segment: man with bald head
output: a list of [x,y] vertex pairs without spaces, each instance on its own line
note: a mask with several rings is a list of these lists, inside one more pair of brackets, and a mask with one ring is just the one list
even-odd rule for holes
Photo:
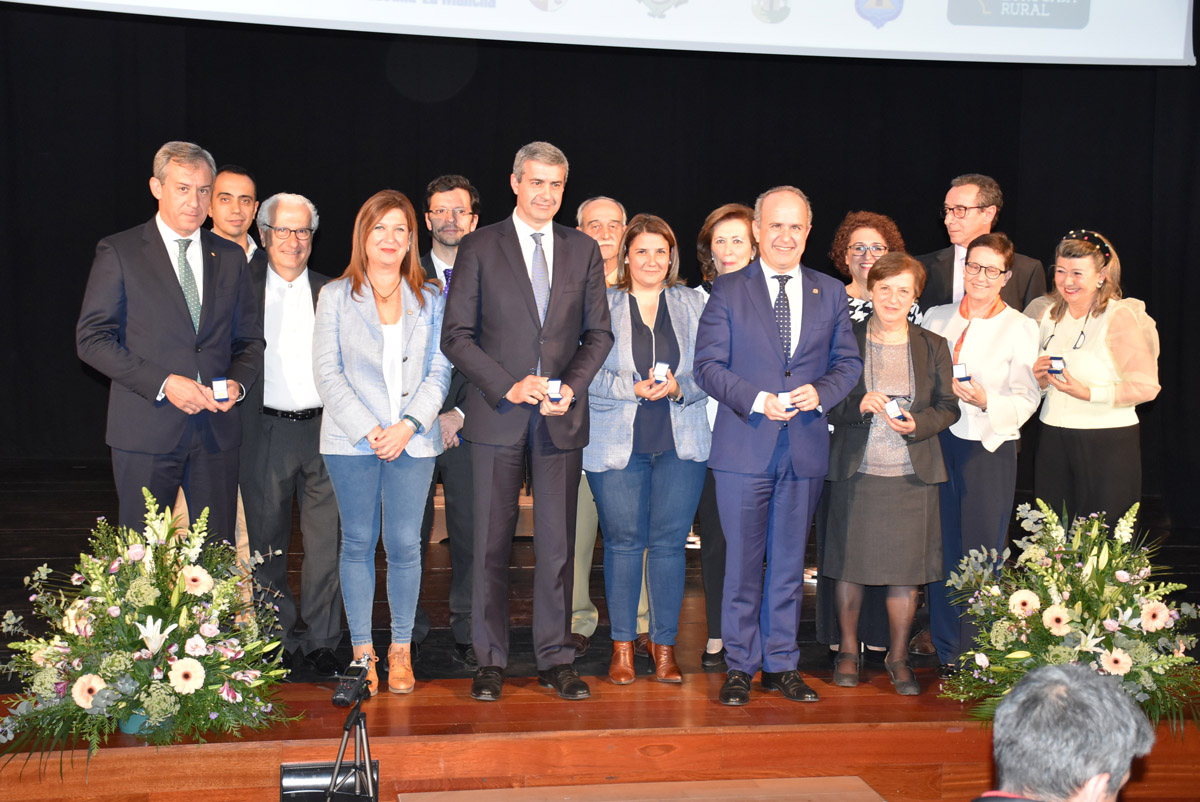
[[[247,397],[241,458],[241,485],[250,553],[258,551],[267,559],[255,572],[263,587],[274,592],[285,664],[296,666],[304,656],[318,673],[331,677],[340,667],[333,653],[341,638],[342,603],[339,578],[338,547],[339,518],[333,487],[319,451],[322,406],[313,377],[312,348],[315,307],[320,289],[329,279],[308,268],[319,217],[315,206],[304,195],[276,194],[262,203],[256,223],[264,246],[249,265],[254,301],[263,314],[265,344],[263,379]],[[286,578],[294,497],[298,504],[304,551],[299,610]]]
[[826,411],[846,397],[861,375],[862,366],[841,283],[800,263],[813,218],[806,194],[793,186],[780,186],[762,193],[756,203],[752,227],[761,255],[743,270],[718,276],[698,326],[694,373],[699,386],[719,402],[708,465],[714,473],[721,524],[728,542],[721,626],[729,671],[717,699],[725,705],[742,705],[749,702],[752,676],[761,667],[763,690],[778,691],[791,701],[817,701],[817,694],[799,677],[797,635],[807,534],[828,467],[829,439]]

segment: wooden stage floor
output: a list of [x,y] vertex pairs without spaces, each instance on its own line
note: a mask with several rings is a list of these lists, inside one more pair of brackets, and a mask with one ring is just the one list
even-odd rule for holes
[[[887,802],[969,800],[992,784],[989,731],[968,717],[963,705],[937,697],[938,682],[930,662],[917,667],[921,696],[898,697],[881,668],[867,664],[859,688],[833,687],[824,648],[813,642],[812,586],[806,586],[801,668],[822,699],[817,704],[796,704],[758,689],[748,707],[727,708],[714,701],[724,675],[700,672],[699,655],[705,636],[697,551],[690,550],[677,656],[686,678],[682,686],[663,685],[641,675],[633,685],[616,687],[603,678],[608,658],[600,550],[590,584],[601,611],[601,629],[579,667],[592,686],[592,699],[573,702],[558,699],[515,660],[501,701],[483,704],[469,699],[469,673],[450,661],[445,603],[450,563],[436,531],[421,595],[435,627],[417,664],[417,692],[405,697],[382,693],[364,706],[373,755],[380,763],[382,800],[435,792],[574,787],[573,799],[632,799],[619,783],[665,783],[660,798],[696,798],[696,782],[825,778],[789,796],[776,785],[750,798],[838,799],[864,784]],[[333,761],[346,711],[331,706],[331,682],[300,682],[282,686],[281,697],[304,719],[286,727],[158,750],[119,734],[89,762],[80,751],[61,764],[14,761],[0,771],[0,800],[173,800],[201,794],[206,802],[279,798],[280,764]],[[21,578],[43,562],[65,569],[74,564],[95,516],[116,511],[107,464],[0,463],[0,610],[22,608]],[[1137,764],[1123,800],[1200,800],[1193,775],[1200,764],[1200,731],[1191,725],[1181,737],[1162,727],[1152,754]],[[1184,598],[1196,602],[1200,570],[1195,530],[1174,526],[1156,511],[1147,525],[1170,536],[1161,558],[1190,587]],[[532,558],[530,544],[517,542],[513,565],[514,656],[525,647]],[[516,791],[495,800],[525,798]]]

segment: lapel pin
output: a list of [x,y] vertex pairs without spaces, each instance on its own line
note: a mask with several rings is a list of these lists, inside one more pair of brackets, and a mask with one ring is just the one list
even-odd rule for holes
[[812,292],[814,294],[819,294],[819,292],[818,288],[813,287]]
[[210,256],[215,257],[215,252],[210,252]]

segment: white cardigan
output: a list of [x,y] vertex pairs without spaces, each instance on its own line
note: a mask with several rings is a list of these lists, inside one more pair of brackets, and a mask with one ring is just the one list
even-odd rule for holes
[[1038,355],[1038,327],[1032,320],[1009,306],[993,318],[972,320],[967,330],[968,321],[959,314],[958,304],[947,304],[926,310],[922,326],[946,338],[951,353],[964,328],[967,334],[957,361],[966,365],[969,375],[987,392],[987,412],[960,399],[961,417],[949,429],[959,439],[980,441],[987,450],[994,452],[1004,441],[1019,439],[1019,429],[1036,411],[1042,396],[1032,369]]

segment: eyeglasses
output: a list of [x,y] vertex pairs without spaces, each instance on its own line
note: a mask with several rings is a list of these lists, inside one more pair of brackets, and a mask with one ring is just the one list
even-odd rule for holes
[[871,245],[856,243],[848,247],[849,252],[857,256],[863,256],[868,252],[877,257],[887,254],[890,249],[885,245],[876,243]]
[[273,235],[282,241],[288,240],[293,233],[299,241],[306,241],[310,239],[313,233],[314,229],[310,228],[302,228],[294,229],[283,227],[267,226],[268,229],[273,232]]
[[964,218],[969,210],[976,209],[982,209],[989,208],[985,206],[943,206],[940,213],[940,217],[944,219],[948,215],[952,214],[955,218],[960,219]]
[[439,218],[456,217],[454,218],[470,217],[474,214],[471,210],[464,208],[454,208],[439,207],[439,208],[430,210],[428,213],[431,217]]
[[976,276],[982,271],[989,280],[995,280],[1008,271],[1000,268],[985,266],[981,264],[967,261],[964,265],[964,270],[967,275]]

